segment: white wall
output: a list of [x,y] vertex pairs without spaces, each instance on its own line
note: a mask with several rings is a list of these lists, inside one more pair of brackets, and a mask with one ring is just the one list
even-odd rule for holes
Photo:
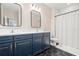
[[51,37],[55,37],[55,30],[56,32],[55,27],[55,16],[57,12],[58,11],[54,8],[52,8],[51,17]]
[[[50,8],[43,4],[36,4],[39,6],[41,15],[41,28],[38,29],[40,30],[51,31],[51,8]],[[30,6],[31,6],[31,3],[23,3],[21,4],[22,8],[22,27],[15,27],[17,30],[17,28],[20,29],[24,30],[22,29],[29,30],[36,30],[36,28],[31,28],[31,10],[32,10]],[[0,28],[3,28],[8,29],[8,27],[4,27],[0,25]],[[10,27],[9,28],[10,30]]]
[[[49,31],[51,30],[50,24],[51,26],[51,9],[48,7],[42,4],[36,4],[39,6],[41,15],[41,29]],[[28,29],[34,29],[32,28],[31,27],[31,15],[30,17],[31,13],[30,15],[32,9],[30,8],[31,4],[23,4],[23,11],[22,9],[23,13],[22,16],[23,14],[23,23],[22,21],[23,27],[26,27]]]

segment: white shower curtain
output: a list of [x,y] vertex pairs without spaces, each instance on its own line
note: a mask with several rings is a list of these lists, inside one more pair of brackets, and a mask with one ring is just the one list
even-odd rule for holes
[[55,23],[56,27],[56,38],[60,41],[60,45],[70,46],[68,47],[70,47],[79,49],[79,11],[74,11],[76,12],[72,12],[67,14],[61,15],[56,17],[55,19],[56,23],[55,21],[56,25]]

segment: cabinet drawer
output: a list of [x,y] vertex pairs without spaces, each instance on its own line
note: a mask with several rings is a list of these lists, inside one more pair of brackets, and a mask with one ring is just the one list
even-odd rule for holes
[[16,41],[16,45],[24,45],[27,44],[25,45],[32,43],[32,39],[28,39],[26,40]]
[[3,36],[1,37],[0,38],[0,43],[4,43],[13,41],[13,37],[11,36]]
[[32,38],[32,34],[28,34],[26,35],[20,35],[14,36],[14,40],[18,40],[27,39],[31,39]]
[[14,55],[17,56],[25,56],[32,55],[32,39],[26,39],[28,40],[16,41],[15,44]]
[[41,37],[44,35],[41,33],[35,33],[37,34],[33,34],[33,38],[38,37],[36,38]]
[[0,49],[4,48],[2,47],[6,48],[12,44],[10,43],[4,43],[0,44]]
[[49,36],[50,38],[50,33],[44,33],[45,38],[46,37]]
[[12,44],[10,43],[2,43],[4,44],[0,44],[0,56],[11,56],[12,54]]

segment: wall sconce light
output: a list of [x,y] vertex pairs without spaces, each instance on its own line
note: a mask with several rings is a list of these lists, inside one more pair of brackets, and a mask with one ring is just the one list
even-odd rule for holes
[[31,7],[32,5],[32,10],[35,10],[39,12],[40,10],[39,6],[36,4],[32,4]]

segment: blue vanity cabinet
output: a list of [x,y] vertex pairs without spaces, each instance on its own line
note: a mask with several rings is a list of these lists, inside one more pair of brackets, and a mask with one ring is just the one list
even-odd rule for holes
[[42,35],[43,37],[42,33],[36,33],[34,34],[33,35],[33,55],[35,55],[41,52],[41,45]]
[[14,55],[17,56],[28,56],[32,55],[32,35],[30,34],[26,34],[28,35],[20,35],[14,36]]
[[42,45],[42,50],[44,50],[50,47],[50,33],[48,32],[44,32],[46,33],[43,33]]
[[10,36],[0,36],[0,56],[13,56],[11,55],[16,56],[28,56],[35,55],[41,52],[50,47],[50,33],[48,32],[44,32],[46,33],[41,33],[27,34],[16,35]]
[[13,39],[12,41],[13,37],[11,36],[3,36],[1,37],[0,38],[0,56],[12,56],[13,52],[12,54],[12,45]]

